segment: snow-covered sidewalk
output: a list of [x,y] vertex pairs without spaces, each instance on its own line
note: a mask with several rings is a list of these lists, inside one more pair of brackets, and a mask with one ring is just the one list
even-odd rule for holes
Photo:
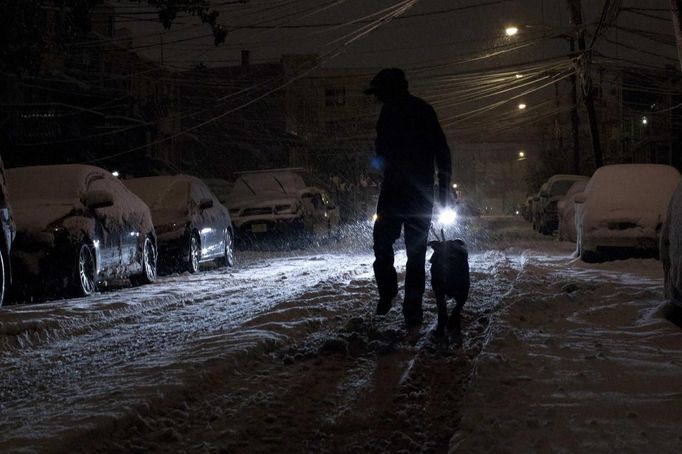
[[559,243],[559,254],[548,256],[547,251],[530,249],[523,252],[524,267],[512,289],[503,299],[492,323],[487,345],[477,359],[472,383],[462,407],[462,420],[458,431],[451,441],[451,452],[641,452],[682,453],[682,330],[669,319],[669,308],[663,301],[661,263],[655,260],[629,260],[590,265],[570,257],[570,247],[562,255]]

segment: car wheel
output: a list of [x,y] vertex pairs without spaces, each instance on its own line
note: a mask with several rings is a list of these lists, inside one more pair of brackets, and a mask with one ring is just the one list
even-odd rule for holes
[[0,306],[4,305],[3,304],[6,290],[6,281],[4,257],[1,251],[0,254]]
[[233,267],[235,263],[235,259],[234,240],[233,236],[229,228],[226,232],[225,241],[225,254],[223,260],[224,266]]
[[73,285],[75,296],[89,296],[96,292],[96,264],[93,249],[88,243],[81,243],[78,249],[76,260],[76,267]]
[[579,242],[578,245],[579,256],[581,260],[587,263],[594,263],[598,261],[598,257],[596,252],[595,251],[585,250],[582,244],[582,242]]
[[133,285],[136,286],[153,283],[156,279],[157,273],[157,254],[153,239],[149,236],[147,236],[142,246],[141,263],[143,272],[139,275],[131,276],[130,280]]
[[191,273],[195,273],[199,271],[199,264],[201,251],[200,250],[200,240],[196,234],[192,234],[189,241],[188,254],[186,266],[188,271]]

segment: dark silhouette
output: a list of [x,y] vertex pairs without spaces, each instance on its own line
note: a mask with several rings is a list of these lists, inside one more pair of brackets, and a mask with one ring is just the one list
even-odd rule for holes
[[439,199],[441,206],[445,206],[450,188],[451,166],[450,151],[434,110],[428,103],[410,94],[404,72],[397,68],[382,69],[372,80],[365,94],[374,94],[383,105],[377,124],[376,153],[375,167],[384,170],[373,233],[375,259],[374,270],[379,292],[379,300],[376,313],[382,315],[388,312],[398,291],[397,275],[394,266],[394,255],[393,244],[400,236],[403,226],[407,257],[403,313],[407,327],[411,328],[420,324],[422,320],[422,300],[425,284],[425,256],[433,206],[435,161],[438,169]]
[[[431,281],[433,290],[436,296],[438,312],[438,321],[436,331],[437,337],[445,334],[446,327],[453,341],[461,342],[461,311],[468,297],[470,286],[470,274],[468,260],[468,252],[464,241],[460,239],[454,240],[432,241],[428,244],[435,250],[430,260],[431,264]],[[447,313],[447,297],[454,298],[456,303],[448,319]]]

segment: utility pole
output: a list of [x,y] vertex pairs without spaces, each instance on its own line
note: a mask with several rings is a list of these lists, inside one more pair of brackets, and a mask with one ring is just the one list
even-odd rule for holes
[[675,36],[677,44],[678,53],[678,57],[680,60],[680,65],[682,69],[682,0],[670,0],[671,10],[674,28]]
[[583,22],[581,6],[581,0],[567,0],[572,23],[576,29],[578,49],[581,55],[577,61],[583,83],[583,96],[588,117],[592,142],[592,147],[595,166],[598,168],[603,165],[603,159],[601,147],[592,86],[591,79],[591,74],[589,66],[591,59],[591,50],[586,53],[585,35],[583,26]]
[[[573,162],[574,174],[580,175],[580,145],[579,126],[578,103],[578,97],[577,76],[575,72],[571,75],[572,91],[572,106],[570,115],[573,140]],[[575,51],[575,39],[571,37],[570,40],[570,50],[572,56]]]

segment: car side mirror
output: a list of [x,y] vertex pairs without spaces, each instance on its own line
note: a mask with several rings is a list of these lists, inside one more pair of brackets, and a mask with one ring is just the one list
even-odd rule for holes
[[114,204],[114,200],[112,194],[108,192],[101,190],[95,190],[87,192],[84,196],[83,201],[84,205],[90,209],[95,209],[113,206]]
[[575,195],[574,199],[575,203],[580,204],[584,203],[586,200],[586,195],[583,191],[583,193],[579,193]]
[[213,200],[211,199],[202,199],[199,204],[199,208],[202,210],[204,210],[213,207]]

